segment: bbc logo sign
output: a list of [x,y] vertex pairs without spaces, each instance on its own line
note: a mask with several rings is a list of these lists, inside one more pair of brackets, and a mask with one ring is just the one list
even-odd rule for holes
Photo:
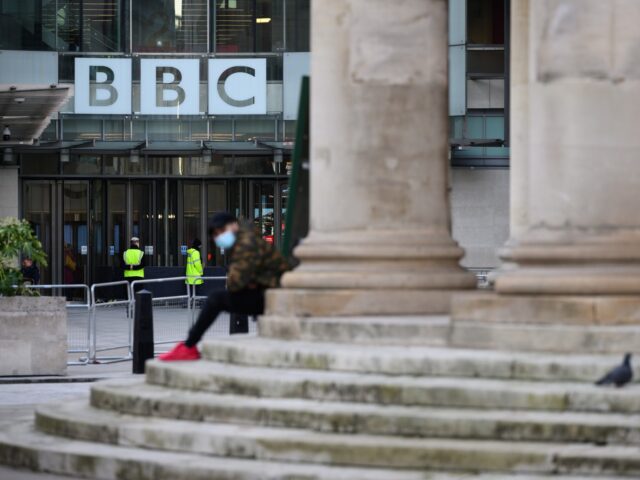
[[[140,111],[135,113],[151,115],[202,115],[199,106],[200,81],[199,77],[200,61],[196,59],[154,59],[140,59]],[[208,59],[208,114],[213,115],[246,115],[267,114],[267,102],[266,59]],[[75,58],[75,114],[132,114],[132,59]]]

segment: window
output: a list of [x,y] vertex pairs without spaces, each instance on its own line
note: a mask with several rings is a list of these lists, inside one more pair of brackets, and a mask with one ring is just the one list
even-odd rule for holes
[[102,1],[98,2],[94,0],[57,0],[57,6],[55,15],[57,31],[57,49],[64,51],[101,52],[115,52],[122,51],[121,24],[121,0]]
[[310,4],[309,0],[286,0],[286,32],[287,50],[297,52],[310,52]]
[[55,1],[25,0],[0,0],[0,49],[29,50],[56,50],[55,31],[55,20],[56,16]]
[[235,136],[235,141],[252,141],[256,139],[263,141],[270,141],[275,140],[275,121],[272,119],[236,119]]
[[132,35],[133,51],[138,52],[207,52],[207,0],[137,0],[132,3]]
[[81,140],[100,140],[102,136],[102,121],[95,119],[69,118],[63,118],[63,139],[68,141]]
[[62,162],[63,170],[63,174],[100,174],[101,164],[101,158],[98,156],[76,155],[71,155],[69,162]]
[[0,0],[0,49],[39,50],[53,50],[79,52],[115,52],[122,51],[122,0],[106,0],[98,2],[94,0]]
[[487,77],[500,77],[504,76],[505,60],[505,52],[504,47],[505,33],[504,0],[476,0],[467,4],[467,28],[468,40],[467,71],[470,78]]
[[215,0],[215,52],[220,53],[265,52],[283,51],[283,28],[282,24],[283,14],[282,0]]

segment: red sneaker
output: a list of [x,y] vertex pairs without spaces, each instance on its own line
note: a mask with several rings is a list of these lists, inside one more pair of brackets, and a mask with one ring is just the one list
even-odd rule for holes
[[200,359],[200,353],[196,346],[192,347],[189,347],[184,344],[184,342],[180,342],[171,350],[159,356],[159,360],[166,361],[194,361]]

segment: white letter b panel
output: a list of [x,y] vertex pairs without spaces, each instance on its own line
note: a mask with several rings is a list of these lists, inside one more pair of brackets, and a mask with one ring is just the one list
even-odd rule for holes
[[75,113],[82,114],[131,114],[131,92],[132,88],[131,81],[131,59],[83,58],[75,58]]
[[266,59],[239,59],[210,59],[208,66],[208,109],[210,115],[258,115],[267,113],[267,96]]
[[191,115],[196,115],[200,114],[199,103],[199,59],[142,59],[140,71],[141,91],[140,114]]

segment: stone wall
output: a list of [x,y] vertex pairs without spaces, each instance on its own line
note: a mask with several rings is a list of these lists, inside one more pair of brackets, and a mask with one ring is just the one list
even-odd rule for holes
[[67,317],[64,297],[1,297],[0,302],[0,376],[19,375],[62,375],[66,374],[67,350]]
[[462,261],[463,266],[473,268],[495,267],[499,265],[497,250],[504,245],[509,235],[509,169],[482,169],[454,168],[452,172],[452,185],[451,200],[453,236],[465,250],[466,254]]

